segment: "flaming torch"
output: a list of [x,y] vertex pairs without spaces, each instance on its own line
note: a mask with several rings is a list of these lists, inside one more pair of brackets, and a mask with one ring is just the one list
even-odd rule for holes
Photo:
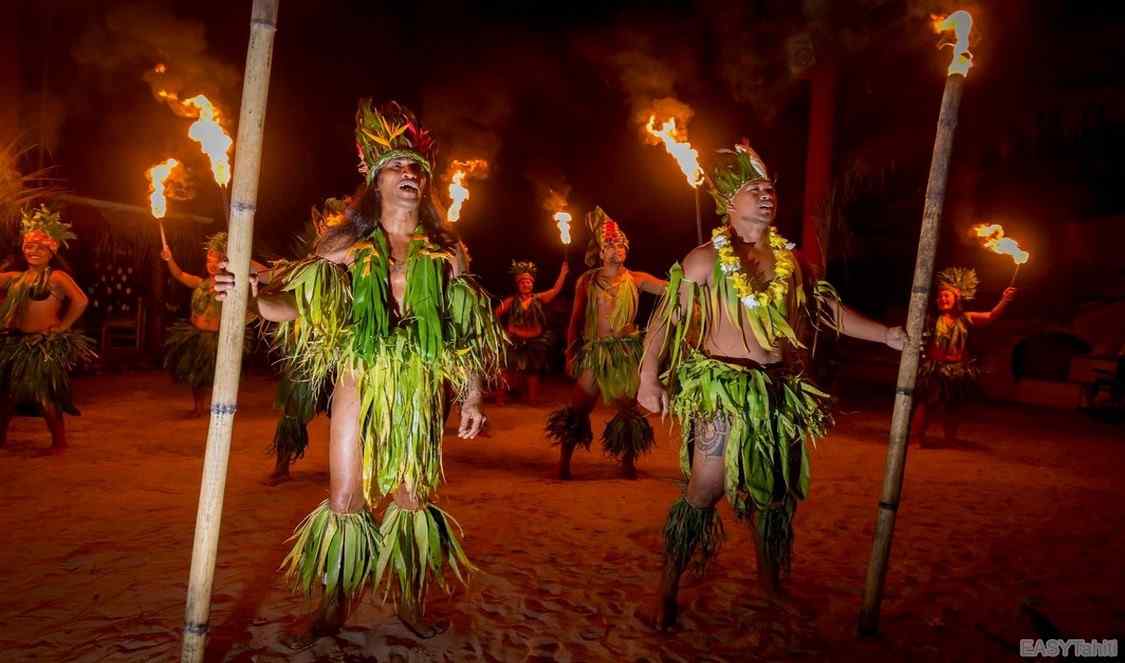
[[1029,260],[1030,254],[1019,246],[1018,242],[1006,236],[1003,227],[998,224],[979,224],[971,227],[971,234],[982,240],[983,247],[995,253],[1009,256],[1015,264],[1015,269],[1009,287],[1013,287],[1020,268],[1025,263]]
[[221,187],[228,187],[231,177],[230,156],[233,140],[222,128],[219,123],[219,113],[206,96],[198,95],[187,100],[184,104],[198,109],[198,118],[189,128],[188,134],[191,139],[200,144],[201,150],[208,157],[215,181]]
[[477,160],[461,161],[455,160],[449,165],[452,172],[448,189],[451,203],[447,212],[447,221],[454,224],[459,220],[464,202],[470,198],[470,191],[465,185],[466,177],[483,177],[487,175],[488,162],[484,160]]
[[[188,128],[188,136],[200,145],[201,150],[209,161],[214,180],[218,186],[224,209],[224,215],[229,219],[229,209],[227,191],[231,178],[230,152],[233,146],[233,141],[220,124],[221,117],[219,111],[205,95],[200,94],[182,101],[177,94],[162,89],[157,92],[157,96],[168,103],[174,112],[179,115],[196,119]],[[158,65],[154,72],[163,73],[163,65]]]
[[145,173],[149,182],[150,206],[153,217],[157,219],[163,248],[168,250],[168,246],[162,221],[167,212],[167,199],[165,193],[165,183],[179,163],[176,159],[170,158],[165,161],[152,167]]
[[947,73],[930,168],[906,327],[908,339],[901,356],[887,454],[887,461],[877,516],[872,554],[867,570],[865,588],[858,628],[860,635],[872,635],[877,632],[880,607],[904,473],[913,392],[916,384],[923,329],[933,273],[933,266],[956,122],[964,82],[972,62],[968,49],[972,18],[963,9],[943,18],[935,17],[933,28],[937,33],[953,31],[956,41],[938,46],[953,45],[953,57]]
[[645,128],[649,134],[663,142],[666,151],[674,158],[694,192],[696,215],[697,238],[700,244],[703,242],[703,235],[699,196],[699,186],[705,181],[705,174],[700,166],[698,152],[686,140],[686,131],[678,128],[674,118],[667,119],[660,128],[656,128],[656,115],[651,115]]
[[572,215],[565,211],[559,211],[552,215],[559,232],[560,239],[564,247],[564,254],[568,259],[569,255],[569,248],[571,244],[570,224],[572,220]]

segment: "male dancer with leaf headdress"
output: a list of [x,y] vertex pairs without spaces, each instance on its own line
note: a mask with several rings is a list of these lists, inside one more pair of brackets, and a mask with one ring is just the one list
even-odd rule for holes
[[648,329],[640,372],[639,403],[653,412],[673,412],[682,430],[681,467],[688,482],[683,496],[673,504],[664,529],[665,561],[656,620],[658,628],[670,628],[676,621],[679,578],[694,559],[699,572],[718,549],[724,533],[715,508],[724,493],[739,517],[752,521],[760,579],[768,592],[778,592],[781,572],[789,568],[796,503],[808,495],[810,470],[806,441],[824,436],[831,423],[827,396],[802,375],[803,335],[820,323],[846,335],[883,343],[901,351],[906,333],[863,318],[840,303],[832,287],[823,281],[806,285],[791,245],[772,228],[778,200],[764,163],[747,144],[721,152],[723,161],[714,174],[713,195],[725,222],[713,231],[711,241],[689,252],[683,263],[672,266],[668,287]]
[[589,450],[593,438],[590,416],[600,394],[605,403],[613,405],[617,410],[602,434],[602,446],[606,454],[619,459],[626,478],[636,478],[635,459],[654,446],[653,431],[647,420],[636,408],[637,371],[642,349],[642,336],[635,322],[640,291],[661,294],[667,282],[646,273],[625,268],[629,245],[627,237],[618,224],[599,207],[585,217],[591,236],[585,261],[591,269],[578,278],[567,338],[567,372],[577,380],[570,405],[550,413],[546,428],[547,435],[560,447],[559,478],[571,479],[571,458],[576,447],[580,445]]
[[976,272],[970,268],[952,267],[941,271],[936,278],[938,287],[935,301],[938,313],[931,329],[923,360],[919,368],[918,379],[914,402],[915,406],[911,428],[913,440],[921,447],[925,446],[925,434],[933,411],[938,410],[942,414],[945,441],[948,446],[955,443],[963,405],[974,393],[980,372],[975,359],[969,351],[969,328],[983,327],[1000,318],[1016,293],[1016,288],[1007,287],[996,306],[988,312],[964,311],[964,303],[974,300],[979,281]]
[[[293,265],[277,282],[277,291],[257,298],[258,309],[266,319],[283,322],[278,334],[293,336],[290,360],[316,386],[334,375],[330,432],[330,495],[295,530],[293,547],[283,564],[293,585],[308,594],[323,587],[323,596],[313,635],[337,632],[354,600],[367,588],[393,600],[404,623],[422,637],[433,636],[439,628],[421,623],[426,593],[432,585],[451,592],[445,574],[447,567],[462,582],[473,568],[458,541],[459,524],[433,501],[443,480],[441,448],[447,383],[461,403],[460,437],[473,439],[486,421],[480,409],[481,377],[495,378],[503,365],[503,333],[495,319],[489,297],[464,270],[465,261],[458,242],[436,212],[429,192],[436,145],[411,112],[394,102],[379,107],[364,99],[357,114],[357,144],[367,185],[346,212],[346,222],[328,229],[312,256]],[[224,293],[232,287],[233,276],[225,272],[220,281]],[[380,524],[372,510],[387,500]]]
[[79,415],[72,401],[69,377],[70,370],[96,359],[92,340],[71,328],[87,307],[88,299],[70,275],[54,265],[59,248],[76,238],[69,224],[62,222],[59,214],[43,205],[34,209],[24,209],[21,214],[22,252],[28,268],[24,271],[0,273],[0,287],[5,295],[0,306],[0,448],[6,444],[8,425],[16,407],[25,406],[42,413],[51,436],[51,450],[57,454],[67,447],[63,414]]

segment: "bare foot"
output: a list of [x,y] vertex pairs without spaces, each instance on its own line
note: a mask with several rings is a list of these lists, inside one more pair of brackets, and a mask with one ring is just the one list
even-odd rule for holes
[[654,628],[663,632],[671,632],[677,629],[678,625],[678,607],[676,593],[674,589],[670,591],[662,588],[661,595],[657,602],[653,623]]
[[347,611],[341,601],[325,601],[323,597],[316,613],[300,621],[283,635],[281,639],[282,644],[296,651],[300,651],[311,647],[318,639],[337,635],[343,627],[347,617]]
[[285,632],[280,639],[281,644],[295,652],[299,652],[310,648],[321,638],[334,636],[340,631],[340,627],[326,628],[321,620],[316,620],[311,623],[303,622]]
[[417,610],[399,606],[398,616],[403,625],[416,636],[422,639],[429,639],[446,632],[450,626],[449,620],[441,619],[431,622],[427,622]]
[[672,632],[678,625],[678,606],[677,602],[680,574],[670,562],[666,562],[662,573],[659,591],[659,597],[657,601],[653,625],[656,629],[665,632]]
[[273,487],[289,481],[292,479],[288,472],[281,472],[275,471],[261,481],[262,485]]

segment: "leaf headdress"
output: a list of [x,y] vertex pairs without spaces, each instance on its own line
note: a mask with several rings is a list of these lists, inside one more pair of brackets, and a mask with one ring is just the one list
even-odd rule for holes
[[763,160],[744,138],[741,143],[735,145],[733,149],[719,149],[719,158],[714,170],[712,179],[713,185],[710,192],[715,201],[717,214],[724,217],[734,197],[747,185],[759,181],[769,181],[770,177]]
[[356,116],[356,144],[361,163],[360,172],[364,173],[368,184],[373,182],[379,170],[392,160],[402,158],[410,159],[419,164],[427,176],[431,176],[437,148],[436,142],[428,131],[424,129],[410,110],[393,100],[379,107],[369,98],[360,100]]
[[513,277],[517,277],[522,274],[529,274],[534,279],[537,274],[537,267],[535,263],[531,261],[519,261],[513,260],[509,272]]
[[975,298],[977,288],[979,284],[978,276],[973,268],[951,267],[943,270],[938,274],[937,281],[939,289],[950,289],[955,291],[961,301],[969,301]]

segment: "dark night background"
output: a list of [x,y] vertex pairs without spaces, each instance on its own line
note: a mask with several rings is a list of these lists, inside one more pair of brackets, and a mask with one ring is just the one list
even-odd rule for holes
[[[1105,222],[1124,211],[1125,95],[1117,68],[1125,35],[1125,8],[1101,3],[1003,1],[973,5],[905,0],[615,3],[490,3],[450,6],[431,3],[289,2],[281,6],[270,91],[256,231],[258,255],[287,254],[312,205],[356,186],[353,117],[357,98],[397,99],[414,108],[439,139],[442,172],[449,158],[487,157],[493,166],[488,180],[474,182],[458,228],[474,253],[474,268],[496,292],[507,292],[506,268],[512,258],[533,258],[541,264],[540,286],[548,286],[560,257],[557,234],[543,205],[545,187],[570,187],[570,211],[580,214],[599,204],[621,221],[632,240],[631,266],[661,274],[695,244],[692,193],[663,147],[644,144],[636,119],[658,98],[673,97],[693,111],[688,135],[708,165],[714,150],[748,136],[780,183],[782,234],[800,240],[810,106],[809,71],[828,68],[835,83],[828,245],[829,274],[849,301],[874,315],[900,316],[906,299],[948,49],[939,52],[927,16],[964,6],[975,11],[973,68],[962,101],[938,264],[975,264],[983,279],[982,300],[989,307],[1012,273],[1009,259],[984,252],[963,237],[969,224],[997,220],[1033,254],[1019,282],[1037,294],[1017,301],[1017,314],[1047,319],[1071,316],[1084,301],[1118,299],[1125,290],[1116,244],[1121,224]],[[26,136],[50,149],[48,161],[76,194],[139,204],[146,202],[144,169],[174,155],[198,173],[196,199],[171,208],[220,217],[218,197],[197,147],[185,138],[188,123],[157,102],[143,76],[156,62],[165,62],[186,95],[204,91],[219,105],[234,136],[247,36],[249,2],[56,2],[19,3],[7,11],[18,18],[15,65],[19,71],[18,120]],[[810,70],[795,69],[788,44],[805,34],[816,59]],[[180,256],[185,266],[196,266],[199,256]],[[571,267],[578,269],[581,250],[573,250]],[[705,220],[715,219],[705,196]],[[586,240],[576,222],[576,244]]]

